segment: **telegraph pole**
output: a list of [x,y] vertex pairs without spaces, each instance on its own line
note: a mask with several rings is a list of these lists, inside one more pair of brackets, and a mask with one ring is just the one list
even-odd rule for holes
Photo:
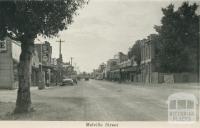
[[199,36],[197,46],[197,71],[198,69],[197,74],[198,79],[197,80],[199,86],[200,78],[200,15],[198,16],[199,22],[199,32],[198,30],[199,34],[198,32]]
[[71,57],[71,67],[72,65],[73,57]]
[[62,55],[61,51],[62,45],[60,44],[64,42],[64,40],[59,39],[61,40],[55,42],[59,42],[59,57],[58,62],[59,76],[58,74],[59,78],[59,82],[63,81],[62,80],[63,75],[62,72]]
[[[198,19],[199,23],[198,36],[199,36],[197,44],[197,71],[198,69],[197,74],[197,78],[198,76],[197,80],[198,88],[200,84],[199,81],[200,83],[200,14],[198,17],[199,21]],[[199,116],[200,114],[200,106],[199,108]],[[199,92],[198,94],[200,97],[200,92],[198,91]],[[200,102],[200,98],[199,101],[197,102]]]
[[66,41],[59,39],[61,40],[55,42],[59,42],[59,58],[62,59],[62,55],[61,51],[62,45],[60,44]]

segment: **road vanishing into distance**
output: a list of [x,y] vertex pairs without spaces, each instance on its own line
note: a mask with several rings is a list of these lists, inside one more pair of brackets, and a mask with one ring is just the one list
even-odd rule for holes
[[[38,90],[37,88],[33,88],[31,92],[32,94],[32,103],[36,111],[28,115],[20,117],[14,117],[18,120],[53,120],[76,121],[139,121],[167,121],[168,117],[167,113],[168,109],[167,104],[167,100],[168,96],[174,93],[179,92],[186,92],[191,93],[198,96],[199,90],[194,87],[171,87],[164,85],[160,86],[156,86],[128,84],[120,84],[116,82],[112,82],[96,80],[92,80],[86,81],[83,80],[78,82],[78,84],[73,86],[57,86],[49,88],[42,90]],[[16,91],[12,91],[8,93],[10,97],[9,99],[8,96],[6,101],[6,95],[3,102],[15,102],[16,96]],[[1,93],[3,96],[3,90]]]

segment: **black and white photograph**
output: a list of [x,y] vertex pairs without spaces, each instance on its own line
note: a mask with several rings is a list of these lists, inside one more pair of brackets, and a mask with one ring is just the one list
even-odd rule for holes
[[[134,128],[134,121],[138,126],[146,122],[172,124],[184,124],[191,125],[198,124],[200,120],[200,83],[200,11],[200,1],[196,0],[80,0],[0,0],[0,127],[11,122],[20,122],[21,125],[26,122],[49,122],[53,124],[53,121],[66,123],[71,122],[82,128],[119,128],[128,126],[126,122],[132,123],[129,126]],[[56,128],[70,127],[66,125],[64,126],[54,126]],[[49,128],[53,127],[51,124]],[[178,125],[181,127],[185,125]]]

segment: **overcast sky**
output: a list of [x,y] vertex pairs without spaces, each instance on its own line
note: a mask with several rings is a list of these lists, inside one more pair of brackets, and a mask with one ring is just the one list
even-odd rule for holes
[[[90,0],[89,4],[79,11],[79,15],[74,18],[74,24],[70,25],[69,29],[60,33],[60,38],[66,42],[62,44],[62,53],[64,61],[69,61],[70,57],[73,57],[75,62],[81,71],[91,72],[94,68],[98,68],[98,65],[106,61],[114,56],[119,51],[127,53],[129,47],[133,45],[136,40],[146,38],[150,34],[156,32],[153,28],[154,25],[159,25],[162,15],[161,8],[165,7],[171,3],[170,1],[161,2],[157,0],[155,1],[145,0],[147,1],[142,0],[138,1],[134,0]],[[59,53],[58,52],[59,47],[55,40],[59,40],[56,38],[50,40],[53,48],[53,57],[58,57]],[[180,5],[180,2],[173,2],[176,6]]]

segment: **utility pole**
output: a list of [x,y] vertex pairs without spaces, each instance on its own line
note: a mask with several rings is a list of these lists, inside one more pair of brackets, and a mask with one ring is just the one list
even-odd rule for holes
[[198,68],[197,75],[198,79],[197,80],[199,86],[200,78],[200,15],[198,16],[199,20],[199,32],[198,30],[199,34],[198,32],[199,36],[197,46],[197,70]]
[[59,76],[58,74],[59,78],[59,82],[61,82],[63,78],[62,67],[62,58],[61,47],[62,49],[61,43],[65,41],[60,39],[61,40],[55,42],[59,42],[59,55],[58,64]]
[[61,51],[62,45],[60,44],[66,41],[59,39],[61,40],[55,42],[59,42],[59,59],[62,60],[62,55]]
[[71,67],[72,65],[73,57],[71,57]]
[[[197,66],[198,72],[197,70],[197,75],[198,79],[197,77],[198,88],[200,84],[199,81],[200,83],[200,15],[198,16],[199,22],[199,32],[198,30],[199,34],[198,32],[199,36],[197,46]],[[199,116],[200,114],[200,106],[199,108]],[[199,91],[199,95],[200,97],[200,93]],[[199,101],[200,103],[200,98]]]

